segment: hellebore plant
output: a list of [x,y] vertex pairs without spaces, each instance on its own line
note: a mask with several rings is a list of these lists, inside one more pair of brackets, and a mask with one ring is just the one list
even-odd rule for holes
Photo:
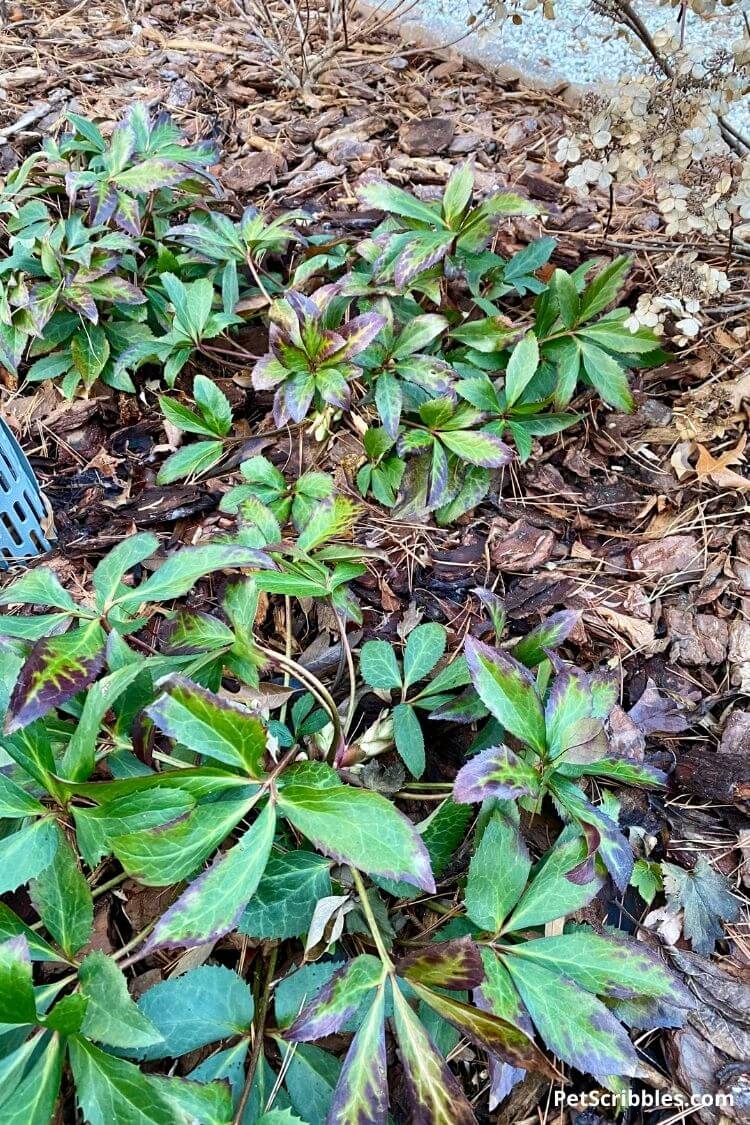
[[318,411],[326,404],[340,410],[347,410],[351,395],[349,381],[357,374],[358,368],[353,361],[362,353],[386,324],[386,318],[376,313],[365,313],[342,324],[343,310],[337,300],[337,286],[324,286],[308,297],[293,291],[272,305],[269,314],[271,351],[255,365],[252,376],[254,388],[259,391],[275,389],[273,406],[274,420],[279,427],[289,420],[302,422],[313,404]]

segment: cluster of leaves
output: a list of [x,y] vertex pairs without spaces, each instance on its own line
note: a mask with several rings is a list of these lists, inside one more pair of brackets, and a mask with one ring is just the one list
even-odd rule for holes
[[[627,328],[628,308],[612,308],[623,288],[629,262],[585,263],[571,275],[557,268],[545,282],[536,274],[553,253],[554,240],[542,237],[507,261],[487,248],[495,225],[506,216],[537,214],[534,206],[514,193],[502,193],[475,204],[473,170],[468,162],[455,169],[439,202],[427,202],[384,182],[363,187],[362,202],[387,214],[371,236],[355,245],[337,244],[286,269],[279,256],[302,239],[295,229],[299,212],[268,219],[249,208],[236,222],[210,205],[220,186],[208,169],[218,158],[211,144],[189,145],[165,116],[152,117],[137,104],[107,140],[93,122],[70,114],[71,131],[46,145],[9,176],[0,196],[7,247],[0,271],[0,359],[31,381],[57,377],[66,396],[99,380],[121,390],[134,390],[133,375],[143,364],[158,368],[170,387],[190,361],[248,362],[238,330],[249,316],[266,312],[270,349],[252,368],[252,386],[261,395],[272,390],[274,424],[301,423],[311,415],[312,433],[322,441],[341,413],[363,410],[367,425],[358,489],[390,508],[408,494],[407,514],[431,513],[444,525],[470,510],[488,493],[493,472],[513,460],[512,444],[523,461],[531,455],[534,438],[558,433],[577,420],[568,408],[579,386],[591,386],[610,407],[632,410],[627,370],[664,359],[650,330]],[[206,439],[180,449],[161,470],[163,483],[216,470],[232,434],[231,409],[202,371],[193,380],[194,411],[173,398],[161,400],[166,419],[184,432]],[[501,311],[498,300],[535,297],[532,312]]]
[[[391,1024],[415,1119],[473,1121],[473,1112],[444,1057],[462,1036],[488,1055],[496,1101],[528,1070],[558,1076],[544,1048],[611,1087],[639,1072],[638,1056],[623,1026],[677,1025],[691,1001],[657,957],[623,938],[572,925],[559,937],[543,937],[546,923],[573,915],[600,892],[609,871],[622,882],[625,842],[609,815],[589,803],[574,781],[590,775],[633,784],[658,784],[656,774],[607,758],[601,724],[613,697],[607,683],[569,668],[551,654],[577,621],[574,614],[557,615],[506,651],[468,640],[464,653],[446,660],[446,630],[428,623],[411,630],[400,659],[387,641],[369,640],[361,650],[361,676],[370,690],[401,695],[392,712],[397,749],[416,778],[429,760],[417,712],[460,720],[487,713],[521,748],[487,748],[469,760],[434,813],[415,825],[386,794],[361,785],[362,762],[336,769],[349,748],[336,705],[323,684],[289,657],[266,648],[254,633],[259,591],[285,575],[256,543],[183,548],[142,576],[159,543],[142,533],[116,547],[92,573],[93,605],[76,601],[44,566],[28,572],[2,591],[2,604],[44,610],[0,619],[5,654],[1,687],[7,701],[0,782],[0,892],[27,885],[39,923],[32,928],[4,904],[0,909],[0,993],[3,997],[2,1112],[11,1121],[51,1119],[68,1065],[80,1113],[90,1123],[138,1120],[208,1123],[388,1120],[386,1025]],[[122,967],[161,949],[212,947],[235,930],[276,950],[267,969],[260,959],[257,1013],[247,983],[229,969],[208,965],[154,986],[133,1002]],[[474,820],[469,803],[482,801],[460,911],[431,944],[397,957],[389,914],[420,893],[432,893]],[[116,870],[146,886],[166,888],[163,912],[112,956],[89,951],[99,876]],[[291,493],[270,463],[256,457],[236,501],[309,528],[333,484],[313,474]],[[520,832],[519,808],[536,807],[548,792],[569,823],[550,853],[533,866]],[[169,607],[198,581],[225,569],[246,571],[228,582],[217,614]],[[179,1057],[214,1042],[218,1048],[191,1074],[168,1078],[139,1068],[139,1061]],[[344,1060],[311,1042],[341,1032],[354,1033]],[[328,937],[318,918],[328,903],[354,905]],[[141,632],[156,612],[166,618],[157,649],[140,645]],[[285,690],[260,679],[269,662],[294,677],[300,687]],[[322,956],[298,969],[294,948],[307,934]],[[279,951],[287,967],[275,988],[276,1029],[269,1021],[270,987]],[[363,935],[373,951],[347,957],[347,933]],[[480,591],[501,634],[502,614],[492,595]],[[289,716],[269,717],[291,693],[299,695]],[[32,983],[35,962],[48,965],[43,987]],[[226,690],[227,678],[245,686],[240,696]],[[268,1053],[251,1050],[258,1036]]]
[[[56,141],[50,139],[7,178],[0,195],[5,250],[0,269],[0,359],[13,372],[25,361],[24,374],[29,381],[60,377],[62,392],[71,397],[79,387],[89,390],[97,379],[118,389],[134,391],[131,373],[146,360],[160,363],[170,385],[195,350],[242,319],[235,314],[240,301],[258,295],[257,269],[266,254],[278,254],[295,235],[281,220],[268,221],[251,208],[237,222],[203,208],[206,198],[222,194],[208,168],[218,160],[216,147],[208,143],[189,145],[165,114],[152,118],[142,104],[136,104],[107,140],[95,124],[75,114],[67,115],[71,130]],[[270,275],[260,287],[266,292],[279,283]],[[174,223],[187,212],[190,222]]]
[[[610,680],[570,666],[556,653],[577,621],[575,613],[556,614],[523,638],[505,642],[503,607],[490,591],[476,591],[492,619],[496,648],[468,638],[463,652],[448,652],[448,632],[435,622],[412,628],[402,647],[374,638],[352,653],[346,619],[363,622],[352,583],[366,571],[368,551],[350,541],[360,506],[336,489],[332,475],[312,470],[292,482],[264,455],[241,463],[241,482],[224,493],[220,510],[238,517],[233,537],[160,555],[157,536],[138,533],[118,545],[94,567],[90,594],[74,597],[47,567],[31,569],[0,591],[0,701],[0,893],[29,890],[0,912],[0,1121],[46,1123],[72,1094],[86,1123],[387,1125],[390,1033],[416,1122],[473,1122],[474,1112],[446,1059],[462,1038],[487,1055],[495,1103],[529,1070],[559,1078],[552,1056],[616,1089],[641,1069],[626,1027],[678,1026],[691,1000],[657,957],[621,936],[567,922],[599,893],[610,876],[623,891],[634,860],[611,793],[590,800],[591,779],[655,787],[662,775],[608,754],[605,723],[616,697]],[[289,217],[269,221],[249,210],[237,223],[207,207],[214,151],[185,144],[172,125],[136,106],[108,140],[83,118],[10,177],[0,200],[8,242],[0,313],[3,361],[34,379],[60,375],[67,395],[99,379],[125,390],[139,364],[158,364],[169,386],[191,360],[258,308],[268,308],[270,352],[255,362],[251,381],[260,396],[271,390],[277,427],[311,420],[314,437],[324,439],[341,412],[355,411],[367,458],[356,479],[361,493],[393,508],[408,481],[409,505],[448,524],[486,496],[493,471],[531,452],[532,437],[564,428],[578,381],[591,383],[611,405],[629,408],[625,368],[659,360],[649,333],[624,330],[624,310],[607,313],[623,286],[625,261],[542,280],[534,274],[553,252],[547,238],[506,262],[486,249],[497,218],[533,210],[517,196],[500,195],[475,206],[471,167],[458,168],[439,204],[425,203],[387,184],[365,188],[365,201],[389,216],[364,243],[314,252],[286,276],[260,265],[295,239]],[[219,470],[233,439],[233,406],[215,382],[199,371],[192,377],[192,407],[174,394],[161,399],[164,418],[179,433],[196,436],[164,461],[161,483]],[[125,878],[162,890],[158,914],[111,955],[92,951],[95,900]],[[293,657],[292,599],[321,601],[340,636],[348,699]],[[419,781],[435,763],[422,721],[480,724],[467,761],[451,784]],[[521,835],[521,814],[535,814],[548,796],[564,827],[554,847],[534,864]],[[133,1000],[125,970],[170,949],[195,950],[171,976]],[[452,920],[430,941],[401,941],[408,912],[424,893],[440,901]],[[258,627],[267,596],[285,598],[286,652],[267,646]],[[371,785],[370,759],[395,747],[412,779],[403,787]],[[515,328],[493,303],[508,295],[537,297],[532,319]],[[205,961],[236,932],[247,938],[237,972]],[[403,809],[433,784],[439,804],[418,824]],[[170,1077],[140,1066],[206,1049],[201,1065],[165,1064]],[[314,1042],[337,1034],[352,1036],[344,1058]],[[362,734],[373,692],[389,709]],[[469,305],[442,300],[456,280],[466,281]],[[458,881],[447,873],[459,855],[465,859]]]

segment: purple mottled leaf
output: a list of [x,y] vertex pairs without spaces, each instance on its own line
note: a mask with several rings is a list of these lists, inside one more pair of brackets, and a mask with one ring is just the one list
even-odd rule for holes
[[430,483],[430,489],[427,502],[430,508],[438,507],[443,500],[448,485],[449,469],[447,456],[445,450],[438,440],[434,440],[432,448]]
[[470,937],[465,937],[444,942],[436,942],[401,959],[397,967],[397,972],[402,976],[430,986],[456,990],[472,989],[478,986],[484,978],[484,970],[479,948]]
[[92,297],[128,305],[134,305],[143,304],[147,299],[141,290],[124,278],[113,276],[99,279],[87,283],[87,288]]
[[577,610],[559,611],[551,615],[513,646],[512,652],[515,658],[528,667],[534,667],[547,657],[545,650],[557,648],[565,641],[581,619],[581,612]]
[[114,215],[114,220],[120,228],[135,237],[139,236],[141,232],[141,222],[140,207],[138,201],[122,192],[117,192],[117,209]]
[[446,430],[440,432],[440,439],[450,451],[469,464],[487,468],[499,468],[514,460],[513,451],[498,437],[489,431],[457,430]]
[[637,1054],[624,1028],[601,1001],[556,970],[545,968],[521,957],[507,955],[503,960],[541,1037],[557,1056],[576,1068],[602,1078],[614,1074],[631,1076],[638,1073],[639,1063]]
[[356,1014],[363,1002],[383,980],[383,966],[378,958],[366,953],[356,957],[334,973],[322,990],[304,1007],[284,1036],[294,1042],[312,1041],[338,1032]]
[[320,332],[321,344],[320,350],[316,352],[316,358],[319,363],[328,362],[337,356],[342,359],[346,358],[343,353],[346,345],[343,334],[338,331],[328,330],[324,330]]
[[540,753],[544,753],[546,746],[545,720],[541,702],[531,672],[504,650],[496,650],[470,637],[465,642],[465,654],[474,685],[480,697],[488,709],[508,731]]
[[375,338],[385,326],[387,322],[385,317],[375,312],[370,312],[353,318],[339,328],[338,332],[345,342],[345,349],[341,358],[349,360],[363,351]]
[[285,294],[285,299],[300,320],[318,320],[321,314],[321,310],[315,302],[305,295],[297,291],[291,290]]
[[22,668],[13,690],[5,722],[6,734],[20,729],[71,699],[95,680],[103,667],[105,658],[104,633],[97,621],[63,634],[42,639],[34,645]]
[[88,288],[84,289],[80,286],[72,285],[62,289],[62,298],[65,304],[75,312],[94,324],[98,323],[98,310],[94,298]]
[[472,758],[459,772],[454,783],[453,798],[458,804],[478,803],[490,797],[510,799],[539,792],[539,774],[505,745],[489,748]]
[[270,390],[274,388],[287,377],[287,372],[276,356],[272,354],[267,354],[259,359],[252,370],[251,377],[254,389],[259,391]]
[[[553,795],[566,814],[581,826],[586,837],[590,855],[599,854],[619,890],[624,892],[629,882],[634,863],[634,856],[630,845],[615,822],[599,808],[590,804],[581,789],[559,776],[555,776],[551,785]],[[589,881],[582,877],[591,867],[585,860],[579,873],[570,872],[567,877],[573,882]]]
[[398,289],[403,289],[419,274],[430,268],[446,256],[450,249],[453,237],[451,232],[419,232],[397,258],[394,269],[394,283]]
[[177,162],[159,157],[150,157],[117,174],[114,178],[115,185],[120,189],[138,194],[147,194],[153,191],[173,186],[190,177],[194,172],[185,168]]
[[375,389],[375,403],[385,431],[393,439],[397,438],[403,402],[402,390],[398,380],[390,371],[383,371],[377,379]]
[[419,998],[479,1048],[487,1050],[513,1065],[541,1073],[554,1080],[559,1077],[553,1065],[536,1044],[530,1034],[506,1019],[453,998],[434,992],[413,980],[410,985]]
[[215,941],[235,928],[248,902],[255,892],[265,869],[273,842],[276,820],[275,807],[269,802],[253,824],[228,851],[218,857],[206,871],[193,881],[158,921],[144,949],[192,947]]
[[89,197],[93,213],[92,222],[96,225],[105,225],[113,215],[118,202],[118,194],[111,184],[105,182],[98,185],[89,193]]
[[386,1125],[388,1118],[388,1096],[384,1009],[384,990],[381,986],[376,993],[371,1006],[351,1044],[345,1058],[326,1120],[326,1125]]
[[393,993],[395,1031],[407,1086],[410,1125],[435,1125],[439,1122],[454,1125],[475,1125],[476,1118],[459,1083],[438,1051],[429,1035],[407,1002],[395,981]]
[[315,381],[312,375],[304,372],[286,381],[281,389],[283,393],[283,399],[285,411],[294,422],[300,422],[306,417],[315,393]]

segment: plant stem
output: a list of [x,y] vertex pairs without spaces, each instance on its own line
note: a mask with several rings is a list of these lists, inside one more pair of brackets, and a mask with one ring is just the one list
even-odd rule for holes
[[356,676],[352,652],[346,633],[346,623],[341,614],[336,610],[336,618],[339,630],[342,647],[345,653],[349,678],[349,698],[346,716],[343,727],[344,737],[348,736],[354,716],[356,704]]
[[363,879],[357,869],[350,867],[351,872],[369,928],[380,958],[389,974],[395,970],[393,963],[386,949],[368,897]]
[[257,1014],[254,1026],[255,1036],[245,1078],[243,1089],[233,1121],[233,1125],[240,1125],[251,1093],[253,1081],[263,1048],[265,1024],[269,1006],[271,989],[277,958],[277,947],[273,947],[269,954],[262,994],[258,1005]]
[[337,707],[331,695],[322,683],[311,673],[296,662],[273,650],[256,643],[259,652],[283,670],[290,672],[293,676],[300,680],[320,704],[328,713],[333,727],[334,733],[331,745],[325,759],[333,765],[340,747],[344,746],[344,737]]

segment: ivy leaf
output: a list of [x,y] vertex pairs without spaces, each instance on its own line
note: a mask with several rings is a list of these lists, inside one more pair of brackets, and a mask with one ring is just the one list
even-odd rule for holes
[[111,1055],[82,1038],[75,1036],[69,1040],[69,1058],[75,1082],[77,1103],[88,1125],[110,1125],[114,1120],[120,1125],[175,1125],[175,1116],[172,1104],[161,1092],[156,1084],[134,1064]]
[[465,937],[442,942],[436,942],[401,959],[397,967],[399,975],[418,982],[424,985],[452,990],[461,990],[475,988],[481,983],[484,975],[482,960],[479,948],[471,938]]
[[377,989],[371,1006],[352,1042],[345,1057],[339,1080],[335,1089],[326,1125],[386,1125],[388,1117],[388,1096],[384,1015],[384,987]]
[[306,1005],[285,1034],[291,1041],[296,1042],[319,1039],[336,1033],[355,1015],[363,1001],[373,990],[379,987],[383,979],[383,966],[379,958],[363,953],[347,963],[335,973],[312,1001]]
[[115,1048],[147,1047],[162,1042],[164,1038],[129,996],[125,977],[114,961],[99,950],[85,956],[79,970],[79,981],[82,994],[88,1000],[81,1031],[88,1038]]
[[541,754],[545,748],[545,721],[541,703],[532,677],[527,669],[503,650],[495,650],[472,638],[467,638],[465,649],[467,661],[474,685],[483,702],[503,727]]
[[739,916],[740,910],[739,900],[731,893],[731,885],[725,876],[716,871],[704,856],[699,856],[693,870],[689,871],[669,863],[663,863],[665,892],[671,910],[683,909],[683,931],[686,938],[690,940],[694,951],[707,956],[713,952],[716,942],[725,938],[722,921],[735,922]]
[[160,919],[148,940],[145,949],[149,950],[162,946],[176,947],[193,946],[215,941],[235,927],[248,901],[253,895],[265,868],[273,841],[276,821],[275,807],[269,802],[254,823],[227,852],[217,858],[211,866],[191,884]]
[[541,1037],[558,1056],[572,1066],[601,1078],[611,1075],[637,1075],[639,1066],[638,1057],[624,1028],[601,1001],[579,987],[557,971],[552,971],[528,960],[508,955],[503,960]]
[[388,690],[400,687],[402,682],[400,672],[393,648],[388,642],[381,640],[369,640],[363,645],[360,654],[360,668],[363,679],[369,686],[382,690]]
[[104,633],[98,622],[90,622],[63,635],[44,638],[35,644],[22,668],[12,694],[5,722],[5,732],[9,734],[20,729],[68,701],[94,681],[103,667],[105,658]]
[[476,1119],[460,1085],[439,1053],[427,1032],[411,1009],[396,982],[393,984],[393,997],[395,1030],[406,1080],[410,1106],[410,1120],[417,1125],[433,1125],[438,1122],[454,1125],[474,1125]]
[[510,820],[495,811],[490,817],[470,864],[465,896],[466,912],[473,922],[492,934],[499,932],[506,918],[519,899],[526,885],[531,865],[531,861],[519,830]]
[[0,944],[0,1024],[12,1025],[36,1024],[37,1016],[33,984],[31,960],[27,940],[22,934]]
[[260,779],[264,776],[263,761],[266,753],[267,733],[262,721],[246,709],[200,687],[189,680],[175,676],[159,683],[163,694],[145,710],[158,729],[195,752],[241,770],[250,777]]
[[318,900],[331,895],[330,861],[312,852],[301,850],[281,855],[272,854],[255,893],[249,902],[238,925],[239,932],[254,938],[272,938],[280,940],[304,935],[307,931]]
[[50,816],[35,820],[18,831],[0,839],[0,893],[12,891],[41,873],[52,862],[61,837],[55,821]]
[[45,927],[58,943],[68,958],[72,958],[90,939],[93,927],[93,902],[90,888],[82,873],[73,849],[60,832],[60,839],[51,863],[37,876],[30,888],[31,899]]
[[427,851],[413,824],[381,795],[371,791],[338,784],[325,788],[291,783],[286,785],[279,792],[279,808],[282,814],[321,851],[339,862],[348,863],[367,873],[407,882],[432,893],[435,887]]
[[461,768],[454,782],[453,798],[459,804],[479,803],[488,798],[512,799],[521,796],[535,794],[539,789],[539,774],[505,745],[491,747],[477,755]]

